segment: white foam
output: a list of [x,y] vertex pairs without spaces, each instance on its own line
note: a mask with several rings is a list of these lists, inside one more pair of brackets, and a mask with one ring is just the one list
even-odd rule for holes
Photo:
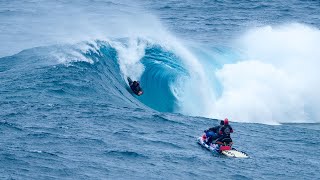
[[287,123],[305,123],[320,122],[320,94],[320,72],[318,68],[320,64],[320,30],[312,27],[300,24],[291,24],[275,27],[267,26],[250,30],[238,40],[237,46],[243,49],[246,54],[246,58],[237,63],[224,65],[216,74],[223,87],[223,93],[214,106],[214,111],[210,116],[221,117],[231,117],[233,120],[245,122],[254,122],[270,124]]
[[144,67],[140,60],[142,59],[145,54],[145,51],[146,43],[142,41],[140,41],[136,38],[130,38],[128,44],[126,44],[119,42],[114,41],[109,43],[117,50],[118,56],[118,60],[121,72],[123,73],[124,77],[129,77],[134,80],[139,80],[145,68]]

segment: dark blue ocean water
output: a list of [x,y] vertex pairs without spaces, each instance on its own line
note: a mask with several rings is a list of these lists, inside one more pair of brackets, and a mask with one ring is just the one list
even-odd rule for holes
[[[320,1],[224,1],[220,0],[184,1],[120,1],[94,0],[66,1],[0,0],[0,179],[203,179],[207,178],[224,179],[320,179],[320,157],[320,95],[319,73],[320,45]],[[232,159],[214,155],[197,145],[195,140],[206,129],[215,125],[224,117],[228,117],[234,130],[233,137],[234,147],[249,154],[249,159]],[[126,82],[127,76],[140,80],[145,93],[140,97],[133,95]]]

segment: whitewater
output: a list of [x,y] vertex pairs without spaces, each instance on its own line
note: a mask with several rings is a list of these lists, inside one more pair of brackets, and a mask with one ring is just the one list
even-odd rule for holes
[[[320,133],[320,89],[318,68],[320,57],[320,4],[316,1],[272,1],[268,2],[250,1],[233,2],[225,1],[116,1],[90,0],[72,1],[0,1],[0,145],[0,179],[188,179],[211,178],[240,179],[319,179],[320,141],[317,137]],[[235,131],[232,136],[236,147],[249,154],[250,159],[232,159],[214,156],[196,144],[196,139],[206,129],[215,125],[227,116]],[[127,77],[139,80],[144,91],[142,97],[133,95],[126,81]]]

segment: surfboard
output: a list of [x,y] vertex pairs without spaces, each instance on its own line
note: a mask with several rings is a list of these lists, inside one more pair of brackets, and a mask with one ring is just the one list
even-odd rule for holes
[[130,77],[127,77],[127,80],[130,86],[131,82],[132,84],[133,82]]

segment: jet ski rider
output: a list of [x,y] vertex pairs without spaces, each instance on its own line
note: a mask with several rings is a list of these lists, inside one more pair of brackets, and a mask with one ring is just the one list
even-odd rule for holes
[[229,139],[230,142],[232,142],[232,140],[230,136],[230,133],[233,133],[233,128],[230,126],[227,118],[226,119],[225,117],[224,124],[221,128],[220,126],[219,133],[219,137],[216,141],[216,142],[220,141],[220,142],[224,140],[225,139]]
[[224,123],[225,122],[221,120],[220,123],[220,125],[213,127],[209,128],[209,129],[204,131],[206,135],[205,143],[209,145],[211,144],[213,140],[217,139],[219,136],[219,131],[222,126],[223,128]]

